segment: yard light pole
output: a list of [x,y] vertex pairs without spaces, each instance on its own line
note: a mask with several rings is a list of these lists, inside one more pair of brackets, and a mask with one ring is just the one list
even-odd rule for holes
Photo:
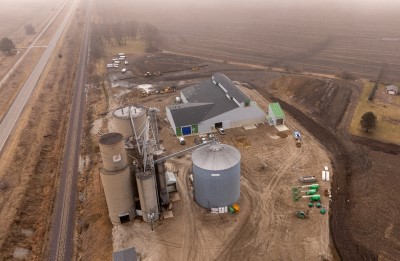
[[153,223],[154,215],[156,214],[152,213],[149,213],[148,216],[149,220],[150,218],[151,224],[151,231],[153,231]]

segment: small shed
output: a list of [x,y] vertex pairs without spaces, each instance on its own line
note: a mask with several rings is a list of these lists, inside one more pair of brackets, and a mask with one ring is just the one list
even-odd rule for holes
[[270,103],[269,106],[268,117],[268,121],[269,125],[273,125],[275,126],[280,125],[284,125],[284,120],[285,116],[283,111],[279,103],[277,102],[275,103]]
[[398,87],[394,85],[390,85],[386,87],[386,93],[390,95],[397,95],[398,93]]
[[137,261],[137,254],[134,246],[130,248],[124,249],[117,251],[113,253],[113,261]]
[[167,171],[165,176],[166,178],[167,188],[168,192],[173,192],[177,191],[176,183],[177,181],[175,176],[173,172]]

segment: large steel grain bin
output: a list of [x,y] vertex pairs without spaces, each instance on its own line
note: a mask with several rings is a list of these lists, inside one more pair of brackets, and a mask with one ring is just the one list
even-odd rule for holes
[[237,202],[240,196],[240,162],[241,156],[239,151],[235,148],[229,145],[216,143],[204,146],[194,151],[192,155],[193,171],[193,176],[195,199],[198,204],[206,208],[213,208],[229,206]]

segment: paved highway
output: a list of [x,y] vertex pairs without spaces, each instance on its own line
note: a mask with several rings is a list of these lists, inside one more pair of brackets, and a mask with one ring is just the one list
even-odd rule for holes
[[[5,84],[8,79],[22,61],[25,57],[31,48],[38,47],[46,48],[48,46],[35,46],[36,43],[47,30],[61,11],[65,6],[67,4],[68,0],[66,0],[58,10],[56,13],[49,21],[43,29],[27,49],[22,55],[10,69],[6,74],[0,81],[0,88],[2,88]],[[1,148],[0,150],[1,152]]]
[[88,10],[86,15],[82,41],[76,77],[74,85],[73,98],[69,120],[69,124],[65,144],[63,159],[60,176],[60,181],[56,198],[50,235],[50,241],[49,260],[73,260],[73,254],[74,246],[73,242],[74,234],[74,217],[76,206],[77,184],[78,174],[78,167],[80,156],[80,147],[82,130],[84,105],[84,94],[86,79],[86,67],[88,59],[88,53],[91,11],[92,1],[90,1]]
[[[43,70],[46,65],[49,58],[52,53],[72,14],[75,8],[76,8],[77,0],[75,0],[69,11],[62,22],[36,65],[21,89],[7,113],[4,117],[0,124],[0,155],[6,142],[8,138],[19,118],[31,94],[34,89]],[[14,66],[5,77],[3,80],[8,78],[12,71]],[[48,27],[55,18],[54,16],[50,22],[45,29],[49,28]],[[38,38],[36,38],[31,47],[33,47],[36,42]],[[20,61],[22,57],[16,62],[19,63]],[[57,14],[62,10],[60,9]]]

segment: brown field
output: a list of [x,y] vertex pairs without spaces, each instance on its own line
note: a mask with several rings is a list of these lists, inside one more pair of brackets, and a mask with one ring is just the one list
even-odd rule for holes
[[108,1],[98,1],[102,5],[101,14],[106,20],[122,20],[129,16],[140,21],[147,21],[157,26],[164,36],[163,45],[164,49],[191,55],[255,64],[271,67],[279,67],[293,71],[320,72],[334,74],[347,71],[359,77],[375,79],[380,69],[385,68],[384,80],[395,81],[400,71],[400,53],[398,48],[399,40],[391,40],[397,39],[400,20],[397,9],[389,7],[385,10],[373,9],[357,12],[364,5],[342,8],[338,5],[327,8],[324,2],[312,1],[308,4],[275,6],[266,2],[255,5],[238,3],[218,5],[217,3],[207,5],[179,3],[179,9],[173,5],[156,8],[156,3],[140,4],[126,0],[118,4]]
[[[45,69],[20,119],[7,143],[6,151],[2,152],[0,160],[0,181],[1,185],[0,194],[0,260],[15,260],[19,256],[26,260],[45,260],[48,249],[49,230],[55,192],[57,187],[58,175],[67,123],[69,108],[71,101],[71,89],[74,77],[80,37],[78,28],[80,19],[76,19],[66,31],[55,49],[55,53],[62,50],[70,55],[60,60],[56,55],[51,56]],[[41,53],[38,49],[33,49],[17,69],[15,74],[8,79],[6,87],[15,86],[14,90],[2,88],[2,114],[7,108],[5,101],[10,102],[27,75]],[[47,22],[49,13],[47,13],[43,5],[43,16],[31,14],[36,19],[42,19]],[[51,35],[43,35],[43,44],[49,39]],[[73,39],[64,36],[75,34]],[[59,7],[60,1],[53,2]],[[54,32],[56,25],[49,31]],[[53,3],[47,5],[50,9]],[[28,37],[23,40],[29,41]]]
[[[384,85],[379,86],[373,101],[369,101],[368,97],[374,84],[370,82],[365,82],[363,90],[359,100],[357,106],[349,131],[353,135],[364,137],[384,142],[400,145],[400,95],[389,95],[386,93],[386,89]],[[371,110],[377,117],[376,127],[372,129],[367,133],[361,129],[360,122],[362,115]]]

